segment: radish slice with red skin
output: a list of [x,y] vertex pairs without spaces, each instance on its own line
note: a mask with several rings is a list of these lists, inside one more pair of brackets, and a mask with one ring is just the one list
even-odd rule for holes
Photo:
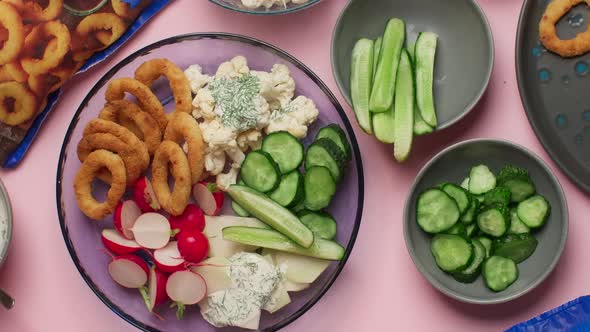
[[105,247],[112,252],[121,255],[134,253],[142,248],[137,242],[124,238],[120,233],[113,229],[104,229],[101,234],[101,239]]
[[133,195],[135,201],[139,207],[143,212],[154,212],[162,209],[157,199],[151,183],[148,178],[144,176],[137,181],[134,186]]
[[176,303],[177,309],[177,317],[181,319],[186,305],[194,305],[201,301],[207,295],[207,286],[203,277],[196,273],[186,270],[178,271],[169,276],[166,285],[166,292],[169,298]]
[[194,186],[192,191],[194,199],[198,204],[200,208],[204,211],[206,215],[213,216],[219,215],[221,211],[224,201],[224,195],[222,191],[220,191],[214,183],[200,182]]
[[163,273],[157,269],[153,269],[150,271],[149,286],[149,291],[148,295],[149,297],[150,313],[158,305],[166,302],[169,298],[166,291],[166,286],[168,278],[166,274]]
[[172,273],[183,269],[186,261],[182,258],[176,241],[170,241],[165,247],[155,250],[153,255],[156,266],[162,271],[168,273]]
[[146,213],[140,216],[136,221],[132,229],[136,242],[143,247],[149,249],[160,249],[167,245],[170,240],[170,225],[167,219],[160,214],[151,212],[152,213]]
[[182,214],[178,216],[170,216],[169,220],[171,228],[175,235],[175,237],[181,232],[202,232],[205,227],[205,216],[202,209],[196,205],[192,204],[188,204]]
[[139,288],[145,285],[148,280],[149,269],[146,263],[140,258],[134,255],[123,255],[114,258],[108,266],[108,271],[111,277],[115,282],[123,287],[135,289]]
[[141,210],[135,202],[131,200],[127,200],[118,204],[115,210],[113,218],[114,225],[117,231],[118,231],[126,238],[133,241],[134,237],[133,232],[130,230],[133,226],[138,217],[142,214]]
[[207,257],[209,250],[209,242],[207,238],[203,233],[199,232],[187,233],[188,232],[183,232],[178,235],[178,249],[180,253],[182,258],[187,261],[193,263],[199,263]]

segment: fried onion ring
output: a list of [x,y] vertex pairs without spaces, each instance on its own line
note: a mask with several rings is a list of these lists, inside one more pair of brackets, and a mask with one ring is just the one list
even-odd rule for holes
[[[182,214],[188,203],[191,191],[191,177],[189,163],[187,158],[183,150],[177,143],[170,141],[163,141],[155,154],[152,164],[152,185],[157,198],[164,210],[170,214],[176,216]],[[174,178],[174,190],[171,192],[168,182],[168,169],[170,165],[171,173]]]
[[[74,186],[76,198],[79,208],[85,215],[94,220],[100,220],[114,212],[116,206],[124,195],[127,181],[126,180],[125,165],[121,157],[114,153],[104,150],[96,150],[88,155],[75,177],[74,182]],[[108,170],[112,179],[111,185],[107,193],[107,197],[105,202],[98,202],[92,195],[92,183],[95,176],[104,168]]]
[[127,19],[131,19],[137,17],[141,9],[138,5],[136,8],[132,9],[130,5],[130,4],[124,2],[120,0],[111,0],[111,5],[115,13],[120,16]]
[[143,111],[148,113],[155,119],[159,126],[161,131],[164,132],[167,126],[168,120],[162,105],[158,99],[148,87],[142,83],[132,78],[120,78],[111,81],[105,93],[105,97],[108,102],[111,102],[117,100],[124,100],[126,92],[131,93],[138,101],[139,105]]
[[69,78],[75,74],[82,65],[82,63],[69,63],[66,67],[65,59],[61,66],[52,70],[48,73],[39,75],[29,75],[27,81],[30,88],[37,96],[42,97],[59,89]]
[[135,78],[150,88],[156,80],[162,76],[166,77],[168,79],[175,101],[175,112],[180,112],[190,114],[192,109],[191,105],[192,97],[190,87],[190,83],[184,72],[173,63],[167,59],[152,59],[140,65],[135,72]]
[[[142,172],[145,170],[143,162],[134,149],[123,141],[112,134],[108,133],[97,133],[85,136],[81,139],[77,147],[77,152],[79,160],[83,162],[92,151],[103,149],[109,151],[116,153],[123,159],[126,172],[127,185],[131,185],[140,177]],[[102,180],[108,183],[112,182],[111,177],[104,174],[98,174],[98,177]]]
[[[57,67],[61,64],[66,54],[70,49],[70,45],[71,37],[68,29],[65,25],[58,21],[48,21],[37,26],[29,33],[25,39],[25,47],[24,45],[25,55],[21,59],[21,64],[25,71],[31,75],[35,75],[44,74]],[[41,59],[34,58],[34,53],[39,46],[39,41],[48,40],[47,45],[44,51]]]
[[25,71],[18,60],[12,62],[5,65],[7,73],[11,76],[13,80],[21,83],[26,82],[29,76],[27,72]]
[[114,122],[101,119],[94,119],[88,122],[83,132],[83,136],[86,136],[99,133],[106,133],[111,134],[124,142],[133,149],[136,157],[140,160],[142,169],[144,170],[148,168],[150,159],[146,145],[130,131],[126,128]]
[[8,125],[13,126],[19,125],[31,119],[38,110],[38,105],[36,97],[33,93],[22,84],[17,82],[6,82],[4,83],[0,83],[0,121]]
[[[100,113],[98,118],[117,123],[133,132],[138,138],[144,142],[150,155],[153,155],[160,144],[162,140],[162,134],[157,123],[148,113],[144,112],[135,104],[127,100],[120,100],[107,103]],[[129,121],[132,125],[131,129],[128,127]]]
[[173,141],[179,144],[184,140],[188,146],[188,157],[191,173],[192,184],[196,183],[202,179],[204,170],[204,163],[205,143],[204,143],[200,128],[197,122],[192,116],[185,113],[175,113],[169,123],[165,132],[164,139],[167,140]]
[[[90,57],[95,52],[103,49],[109,46],[122,36],[127,27],[124,21],[118,16],[112,13],[96,13],[83,18],[76,28],[76,32],[80,40],[90,40],[89,36],[93,33],[101,32],[99,40],[102,45],[98,47],[91,47],[87,45],[83,45],[82,50],[76,50],[74,56],[74,60],[78,61],[82,61]],[[102,33],[104,31],[110,31],[110,35]],[[105,37],[109,35],[109,39]]]
[[541,19],[539,25],[539,38],[545,48],[563,57],[575,57],[590,52],[590,25],[587,31],[580,33],[574,39],[563,40],[559,38],[557,34],[556,25],[561,18],[575,6],[584,2],[590,6],[590,0],[554,0],[547,6],[546,10]]
[[48,0],[48,4],[47,7],[43,8],[38,3],[38,1],[25,1],[22,9],[23,15],[25,20],[29,21],[38,22],[50,21],[55,19],[61,14],[63,6],[63,0]]
[[9,81],[13,81],[12,77],[8,71],[6,67],[6,65],[0,65],[0,83]]
[[25,38],[24,30],[21,17],[16,9],[8,3],[0,2],[0,26],[8,31],[8,37],[0,48],[0,65],[8,63],[16,59],[23,47]]

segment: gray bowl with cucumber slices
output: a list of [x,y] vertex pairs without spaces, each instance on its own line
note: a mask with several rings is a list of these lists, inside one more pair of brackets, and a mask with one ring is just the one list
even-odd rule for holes
[[417,268],[434,287],[446,295],[461,301],[478,304],[490,304],[511,301],[525,294],[541,283],[555,267],[564,249],[568,232],[568,213],[566,199],[559,182],[544,162],[529,150],[511,142],[489,139],[475,139],[458,143],[445,149],[429,161],[418,174],[406,202],[404,213],[404,235],[407,249]]
[[[427,131],[414,130],[418,135],[448,127],[463,118],[478,102],[486,90],[492,71],[494,60],[494,48],[492,34],[485,15],[475,0],[452,0],[448,1],[428,0],[405,1],[401,0],[351,0],[340,16],[333,34],[331,55],[333,73],[339,89],[349,104],[353,105],[351,94],[351,63],[353,59],[352,52],[356,42],[363,37],[374,41],[383,35],[389,19],[398,18],[405,23],[405,33],[402,39],[402,46],[410,49],[420,32],[429,32],[438,37],[434,62],[434,75],[429,80],[437,118]],[[420,104],[420,75],[416,72],[416,96]],[[357,115],[360,127],[367,132],[372,133],[370,127]],[[380,80],[378,72],[372,86],[377,86]],[[420,57],[416,55],[418,65],[413,68],[420,68]],[[382,141],[389,143],[387,139],[378,138]],[[383,77],[392,77],[387,72]],[[411,58],[413,52],[409,50]]]

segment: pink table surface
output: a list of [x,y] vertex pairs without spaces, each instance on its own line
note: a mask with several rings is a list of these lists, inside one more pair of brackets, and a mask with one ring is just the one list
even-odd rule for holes
[[[451,129],[418,140],[409,162],[402,165],[393,162],[391,149],[364,134],[355,126],[364,161],[366,198],[362,226],[352,255],[342,274],[330,290],[313,309],[288,327],[286,331],[498,331],[576,297],[589,293],[590,265],[583,263],[590,249],[586,234],[590,233],[590,224],[585,223],[590,212],[590,198],[575,187],[547,156],[529,126],[518,95],[514,64],[515,33],[522,0],[480,0],[494,31],[496,47],[496,63],[487,95],[472,114]],[[450,144],[473,137],[503,138],[522,144],[540,155],[556,173],[566,192],[570,214],[570,234],[564,254],[554,273],[537,289],[512,303],[494,306],[467,305],[447,298],[431,287],[415,268],[405,248],[402,232],[402,212],[406,195],[413,178],[429,158]],[[129,331],[134,329],[115,315],[92,293],[79,275],[66,250],[58,224],[55,196],[55,176],[61,144],[72,115],[90,88],[109,68],[137,49],[162,38],[190,32],[219,31],[239,33],[262,39],[286,50],[311,67],[337,95],[352,119],[353,113],[338,92],[330,67],[330,43],[333,26],[346,0],[329,0],[305,12],[281,17],[253,17],[229,12],[202,0],[176,0],[109,61],[74,79],[65,86],[66,92],[45,125],[22,165],[14,170],[1,170],[0,175],[11,195],[15,218],[13,241],[8,260],[0,274],[0,286],[16,297],[16,306],[10,313],[0,309],[0,331]]]

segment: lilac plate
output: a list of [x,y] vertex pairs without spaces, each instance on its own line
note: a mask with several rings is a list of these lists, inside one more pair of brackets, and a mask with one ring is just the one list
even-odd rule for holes
[[[353,155],[344,179],[339,186],[338,192],[329,210],[338,222],[337,241],[347,249],[343,261],[333,263],[309,289],[292,294],[292,301],[289,305],[272,315],[264,313],[259,328],[264,331],[275,331],[289,324],[311,308],[325,294],[342,270],[352,250],[360,224],[363,207],[363,175],[360,151],[351,126],[340,104],[322,81],[307,67],[284,51],[260,41],[236,35],[224,34],[191,34],[169,38],[150,45],[136,52],[111,69],[92,89],[77,111],[68,129],[61,152],[57,175],[56,196],[61,229],[69,252],[80,273],[89,286],[100,299],[117,314],[133,325],[144,331],[165,331],[169,332],[190,331],[206,332],[216,330],[201,317],[197,305],[186,310],[184,321],[177,321],[172,310],[162,306],[159,311],[165,320],[160,320],[148,312],[138,292],[120,287],[111,280],[107,272],[109,257],[99,250],[102,246],[99,232],[104,228],[113,228],[111,217],[99,222],[94,222],[85,217],[78,209],[73,188],[73,181],[80,164],[76,155],[76,146],[81,137],[85,124],[97,116],[104,103],[104,94],[108,81],[120,77],[132,77],[135,70],[142,62],[154,58],[168,58],[182,68],[199,63],[207,73],[213,73],[219,64],[237,55],[244,55],[249,61],[250,68],[258,70],[270,70],[273,64],[280,63],[288,66],[297,85],[296,94],[306,96],[314,100],[320,112],[319,120],[311,127],[306,144],[313,138],[320,127],[332,123],[338,124],[346,130],[353,149]],[[171,94],[165,81],[155,83],[156,94],[166,103]],[[98,185],[95,191],[98,197],[104,196],[107,187]],[[227,208],[223,212],[230,213],[231,209]],[[170,109],[174,105],[168,104],[166,108]]]

